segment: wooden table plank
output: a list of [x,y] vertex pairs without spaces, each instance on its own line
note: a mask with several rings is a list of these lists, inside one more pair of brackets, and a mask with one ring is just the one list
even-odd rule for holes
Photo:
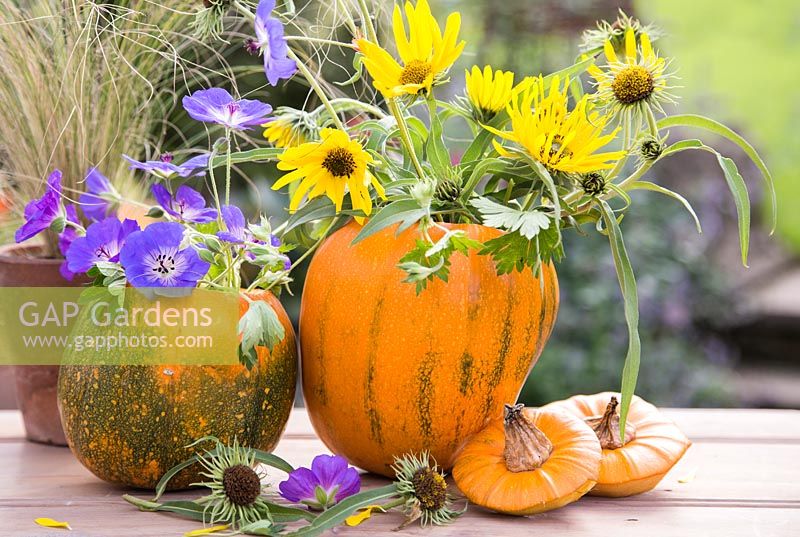
[[[473,505],[455,525],[435,530],[435,535],[494,535],[585,536],[602,534],[640,537],[665,535],[704,536],[796,535],[800,519],[800,466],[795,462],[800,449],[800,412],[755,410],[695,410],[673,409],[666,411],[695,442],[684,458],[653,492],[626,499],[584,498],[577,503],[557,511],[523,519],[491,514]],[[0,469],[0,535],[46,536],[59,534],[58,530],[39,528],[32,523],[35,517],[46,516],[71,522],[75,530],[66,536],[174,536],[198,527],[196,523],[165,514],[141,513],[121,500],[121,494],[129,491],[103,483],[92,476],[64,449],[23,442],[18,413],[0,412]],[[296,409],[276,453],[296,465],[307,465],[316,454],[327,451],[314,435],[304,409]],[[403,520],[399,514],[379,515],[359,528],[340,528],[338,535],[387,534]],[[365,487],[388,482],[375,476],[364,476]],[[398,534],[419,535],[427,531],[412,527]],[[272,469],[268,480],[274,484],[284,477]],[[693,473],[695,478],[683,484],[678,480]],[[177,492],[170,497],[186,497]]]

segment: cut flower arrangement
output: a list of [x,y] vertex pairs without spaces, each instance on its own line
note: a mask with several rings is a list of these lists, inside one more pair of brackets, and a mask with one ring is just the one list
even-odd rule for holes
[[[175,295],[177,288],[241,290],[240,365],[215,372],[153,368],[120,375],[64,365],[59,387],[69,445],[83,463],[103,479],[158,490],[153,502],[127,497],[143,510],[166,510],[225,526],[215,529],[264,534],[282,533],[286,522],[307,521],[295,534],[313,535],[342,523],[358,524],[374,511],[402,507],[410,519],[439,525],[457,517],[442,471],[452,469],[459,489],[474,503],[505,513],[532,514],[563,506],[589,492],[619,497],[651,489],[688,448],[688,440],[652,406],[634,396],[640,360],[636,282],[620,226],[635,190],[655,191],[683,205],[701,228],[688,200],[645,177],[655,164],[685,150],[705,151],[716,157],[737,209],[742,261],[747,264],[751,201],[734,161],[698,139],[670,140],[668,128],[689,127],[721,136],[740,146],[762,172],[775,216],[771,175],[753,147],[729,128],[701,115],[670,114],[677,90],[674,69],[652,44],[659,32],[625,15],[586,33],[578,61],[556,73],[514,73],[476,65],[465,73],[466,93],[449,102],[436,97],[466,45],[459,37],[460,13],[450,13],[442,27],[424,0],[394,6],[389,37],[379,37],[375,24],[380,18],[367,0],[359,0],[341,16],[353,42],[307,36],[294,22],[291,4],[210,0],[196,16],[195,27],[207,39],[219,38],[231,13],[253,22],[246,50],[262,57],[268,85],[302,76],[320,104],[310,110],[275,109],[261,100],[240,97],[219,86],[183,97],[184,112],[218,136],[211,146],[178,164],[167,154],[152,162],[127,158],[131,167],[152,180],[150,217],[161,220],[143,228],[114,214],[122,199],[109,181],[93,168],[85,179],[90,191],[78,201],[84,218],[62,196],[60,171],[52,172],[45,195],[27,205],[19,242],[49,228],[60,233],[67,272],[84,273],[119,295],[130,285]],[[548,339],[559,306],[555,265],[564,255],[562,233],[592,229],[608,237],[621,289],[630,340],[619,393],[555,404],[539,411],[511,405]],[[315,431],[337,457],[316,459],[310,468],[296,470],[270,453],[284,426],[294,392],[296,354],[293,329],[274,294],[291,284],[291,270],[310,257],[299,322],[304,395]],[[234,164],[275,161],[282,174],[271,188],[289,190],[289,219],[275,228],[265,215],[251,221],[229,200]],[[336,97],[311,68],[308,51],[324,44],[354,53],[354,73],[342,86],[365,79],[375,87],[371,98]],[[117,417],[114,426],[103,420],[108,408],[82,414],[86,390],[97,400],[114,399],[122,383],[137,384],[154,409],[185,416],[174,435],[134,411]],[[262,494],[258,462],[291,473],[279,490],[284,499],[305,508],[270,502]],[[164,490],[194,483],[209,487],[210,494],[197,501],[158,501]],[[359,493],[358,475],[346,463],[397,479],[394,485]],[[112,426],[146,431],[125,441],[126,451],[115,452],[99,440]],[[149,393],[172,382],[196,394],[179,404]],[[457,126],[470,130],[469,142],[457,159],[447,134]],[[261,126],[271,146],[242,150],[246,131]],[[189,184],[202,176],[208,180],[210,200]],[[286,255],[300,241],[307,250],[293,265]],[[254,278],[245,279],[244,266],[256,266]],[[207,425],[200,431],[190,425],[199,417]]]

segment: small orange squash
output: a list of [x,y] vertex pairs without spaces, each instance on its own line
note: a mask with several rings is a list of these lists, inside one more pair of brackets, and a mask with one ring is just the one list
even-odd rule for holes
[[605,392],[594,395],[577,395],[563,401],[558,401],[547,405],[542,409],[563,409],[586,421],[596,433],[603,449],[598,482],[589,495],[616,497],[629,496],[646,492],[654,488],[683,455],[691,443],[672,421],[668,419],[653,405],[637,396],[633,397],[628,415],[624,443],[620,439],[617,393]]
[[[471,251],[469,255],[453,254],[448,281],[433,280],[419,296],[397,264],[420,237],[417,228],[396,234],[397,226],[380,231],[355,245],[351,244],[362,227],[352,222],[326,239],[310,262],[303,293],[300,319],[303,389],[309,415],[316,432],[329,449],[365,470],[391,476],[394,457],[405,453],[427,451],[445,469],[451,468],[456,452],[463,442],[491,421],[502,417],[503,402],[515,399],[550,335],[558,307],[558,286],[553,264],[542,265],[539,280],[529,270],[498,276],[491,258]],[[483,242],[501,235],[501,231],[480,225],[441,224],[448,229],[462,231],[471,238]],[[435,241],[444,233],[438,228],[429,231]]]
[[529,515],[556,509],[575,501],[592,489],[598,477],[601,449],[594,432],[580,419],[563,411],[526,409],[521,403],[514,406],[506,405],[505,419],[494,422],[471,439],[457,457],[452,472],[458,488],[473,503],[505,514]]

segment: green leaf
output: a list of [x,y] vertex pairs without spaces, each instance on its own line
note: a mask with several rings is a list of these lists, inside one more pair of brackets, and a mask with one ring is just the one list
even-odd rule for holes
[[378,501],[392,498],[398,494],[395,483],[386,486],[362,492],[349,497],[317,516],[313,522],[289,534],[294,537],[308,537],[317,536],[341,524],[351,515],[359,509],[372,505]]
[[683,205],[691,215],[694,220],[698,233],[702,233],[702,230],[700,222],[694,210],[689,201],[679,194],[671,190],[651,182],[640,180],[635,182],[628,187],[631,191],[636,189],[652,191],[666,195],[675,199]]
[[[284,152],[284,148],[259,148],[246,151],[236,152],[231,153],[231,164],[250,162],[263,162],[275,160]],[[214,168],[218,167],[225,166],[227,162],[227,155],[218,155],[211,161],[210,166]]]
[[397,223],[402,222],[401,227],[408,227],[422,218],[427,215],[427,211],[419,206],[419,205],[414,199],[402,199],[388,204],[377,212],[369,219],[355,238],[353,239],[352,244],[355,245],[373,234]]
[[635,276],[626,249],[618,222],[612,209],[605,200],[598,200],[608,235],[614,262],[624,302],[624,309],[629,338],[629,344],[622,375],[621,390],[620,421],[620,436],[624,440],[626,421],[632,397],[635,391],[640,364],[641,346],[638,328],[639,319],[637,286]]
[[698,149],[704,147],[705,144],[700,140],[694,139],[689,139],[685,140],[682,140],[671,145],[664,149],[661,154],[659,158],[664,158],[673,154],[690,149]]
[[553,259],[559,260],[563,255],[563,247],[554,226],[541,230],[532,240],[522,236],[518,232],[506,233],[486,242],[479,254],[491,256],[495,264],[497,275],[508,274],[515,271],[520,272],[529,267],[536,275],[542,263],[546,263]]
[[461,161],[462,163],[466,163],[475,161],[479,161],[487,149],[491,146],[491,142],[494,137],[493,133],[485,129],[481,129],[481,130],[467,148],[462,156]]
[[341,87],[348,86],[353,84],[361,79],[363,70],[362,68],[363,60],[363,54],[355,54],[352,65],[354,69],[354,74],[347,80],[343,82],[333,81],[334,84]]
[[431,127],[425,144],[426,155],[434,170],[438,177],[445,177],[451,166],[450,155],[444,143],[444,137],[443,126],[440,115],[437,112],[437,101],[432,96],[428,96],[428,103]]
[[200,455],[194,455],[188,459],[172,467],[164,474],[156,485],[154,501],[159,499],[163,495],[170,480],[182,470],[191,466],[200,460]]
[[771,215],[771,231],[774,232],[777,224],[777,201],[773,178],[765,163],[753,146],[737,133],[723,124],[703,116],[690,114],[668,116],[658,121],[658,129],[664,129],[675,126],[687,126],[702,129],[726,138],[740,147],[759,169],[767,185],[768,194],[770,199]]
[[271,350],[285,337],[285,331],[276,314],[270,305],[262,300],[249,301],[249,308],[240,319],[238,329],[242,339],[239,347],[240,359],[245,366],[253,367],[257,360],[256,346],[265,346]]
[[502,229],[513,232],[518,231],[524,237],[530,240],[538,234],[540,230],[547,229],[550,225],[550,218],[544,213],[537,210],[525,211],[498,203],[487,198],[477,196],[471,200],[470,204],[481,213],[484,225],[498,229]]
[[304,520],[313,521],[316,517],[316,515],[304,508],[300,508],[264,501],[270,516],[274,522],[293,522],[299,520]]
[[254,453],[256,461],[287,473],[292,473],[295,469],[290,463],[278,456],[265,451],[253,448],[247,448]]
[[175,513],[187,518],[204,522],[207,522],[207,518],[204,514],[204,506],[192,501],[184,500],[169,500],[161,503],[157,502],[144,500],[131,495],[126,494],[122,496],[124,500],[139,508],[140,510],[154,512],[158,511]]
[[509,167],[510,163],[499,158],[487,158],[482,160],[473,168],[465,182],[460,199],[464,201],[468,200],[480,181],[486,174],[493,173],[498,173],[505,170]]
[[327,196],[321,196],[308,201],[305,204],[289,217],[284,233],[287,233],[296,228],[304,224],[334,217],[336,214],[335,206]]
[[718,161],[724,173],[727,182],[733,196],[737,212],[742,262],[744,266],[748,266],[747,261],[749,246],[750,224],[750,203],[749,196],[746,185],[733,160],[718,154],[717,155]]

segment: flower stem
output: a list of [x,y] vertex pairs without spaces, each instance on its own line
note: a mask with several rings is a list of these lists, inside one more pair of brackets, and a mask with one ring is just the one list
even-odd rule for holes
[[395,118],[397,122],[401,140],[407,151],[420,180],[424,179],[424,172],[415,152],[406,121],[395,99],[389,99],[388,101],[389,110]]
[[308,37],[306,36],[296,36],[292,35],[290,36],[286,36],[286,41],[296,41],[313,43],[322,44],[327,44],[351,49],[355,50],[356,48],[354,44],[337,41],[328,39]]
[[372,20],[369,8],[367,4],[366,0],[358,0],[359,6],[361,11],[361,15],[364,22],[365,27],[367,31],[367,36],[369,40],[376,44],[378,43],[378,39],[376,31],[374,26]]
[[659,133],[656,120],[652,108],[648,105],[644,105],[645,113],[651,135],[658,140],[658,133]]
[[295,52],[290,47],[287,52],[287,56],[296,62],[299,70],[306,79],[312,89],[318,96],[330,115],[332,120],[338,129],[344,131],[346,130],[330,100],[318,82],[313,74],[297,56]]
[[231,145],[232,141],[231,134],[231,129],[226,128],[225,132],[226,144],[226,175],[225,198],[225,205],[230,205],[231,174],[232,161],[231,158]]
[[[295,61],[299,71],[303,74],[312,89],[320,99],[332,117],[334,123],[339,130],[346,131],[341,121],[327,96],[317,81],[315,77],[291,48],[288,48],[286,56]],[[250,9],[239,1],[235,0],[232,5],[243,15],[252,20],[255,16]]]

